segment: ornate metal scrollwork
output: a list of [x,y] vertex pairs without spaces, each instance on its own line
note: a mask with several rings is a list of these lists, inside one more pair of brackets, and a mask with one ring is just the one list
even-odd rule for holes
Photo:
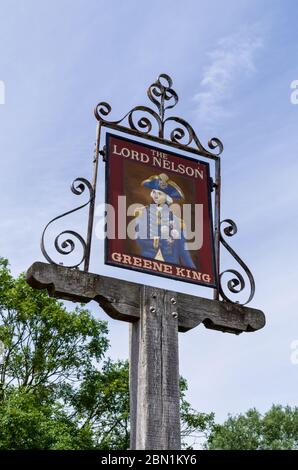
[[[228,290],[234,294],[238,294],[242,292],[245,288],[245,282],[244,278],[237,270],[233,269],[229,269],[222,272],[219,277],[219,291],[221,296],[225,301],[235,303],[240,303],[231,299],[224,293],[223,286],[223,276],[228,273],[233,275],[234,277],[227,282],[227,286]],[[255,282],[253,276],[251,272],[247,266],[243,261],[235,252],[225,240],[221,230],[220,237],[220,241],[222,244],[240,265],[244,271],[248,278],[250,285],[250,293],[248,299],[245,303],[242,303],[242,305],[246,305],[253,299],[255,291]],[[237,227],[234,221],[230,219],[226,219],[221,222],[220,227],[224,224],[228,224],[223,230],[224,234],[229,237],[234,236],[237,232]]]
[[[165,111],[175,107],[179,99],[177,94],[172,87],[173,83],[171,77],[166,74],[160,74],[155,82],[148,87],[147,95],[151,101],[157,108],[158,112],[146,106],[136,106],[118,121],[110,121],[105,118],[111,113],[111,106],[105,102],[100,102],[95,109],[95,118],[104,126],[122,126],[127,129],[131,129],[147,136],[154,135],[154,130],[157,129],[157,136],[165,141],[165,143],[179,144],[187,147],[196,149],[197,153],[206,157],[215,158],[219,156],[223,150],[223,143],[217,138],[213,138],[209,140],[207,150],[201,143],[193,128],[188,122],[181,118],[176,116],[172,116],[165,118]],[[136,113],[142,112],[143,115],[135,120]],[[179,124],[171,130],[171,123]],[[210,150],[217,150],[215,153]]]
[[[46,251],[45,244],[45,234],[49,226],[54,222],[89,205],[89,219],[86,239],[73,230],[65,230],[58,234],[54,241],[54,246],[57,252],[62,255],[69,255],[75,251],[79,242],[83,252],[80,262],[66,267],[75,268],[85,261],[84,270],[88,271],[89,265],[96,186],[96,180],[98,168],[98,154],[104,155],[104,150],[100,150],[100,143],[101,127],[105,127],[118,130],[149,139],[206,157],[215,160],[215,219],[214,223],[215,232],[216,263],[219,267],[219,244],[221,243],[240,265],[248,278],[250,286],[249,299],[241,305],[245,305],[251,301],[255,292],[255,283],[251,271],[225,240],[224,236],[231,237],[237,233],[237,225],[230,219],[223,220],[220,224],[220,156],[223,150],[223,143],[217,138],[211,138],[208,143],[208,148],[204,147],[191,125],[185,120],[177,116],[165,117],[165,113],[176,106],[179,100],[178,96],[174,89],[171,77],[166,74],[160,74],[155,82],[148,87],[147,94],[149,99],[158,110],[153,109],[148,106],[139,105],[132,109],[120,119],[115,121],[107,119],[113,109],[108,102],[99,102],[94,111],[98,123],[98,127],[93,164],[93,184],[83,178],[78,178],[73,181],[71,191],[77,195],[82,195],[87,188],[89,192],[89,198],[87,202],[52,219],[46,226],[42,234],[41,245],[41,251],[49,263],[57,264]],[[232,275],[231,279],[227,281],[225,288],[233,294],[238,294],[245,290],[245,281],[243,275],[234,269],[229,269],[219,274],[219,285],[215,292],[216,299],[220,296],[225,301],[233,303],[240,303],[229,298],[223,288],[223,275],[228,274]],[[222,233],[221,228],[223,224],[227,224]]]
[[[42,234],[41,243],[41,251],[49,263],[59,265],[49,255],[45,248],[45,234],[49,226],[54,222],[89,205],[94,197],[94,190],[90,182],[84,178],[76,178],[71,185],[71,191],[76,195],[82,195],[87,188],[89,192],[89,198],[87,202],[52,219],[46,226]],[[76,248],[76,242],[79,242],[83,250],[82,256],[79,262],[75,264],[67,266],[65,267],[73,268],[77,267],[85,260],[87,251],[87,244],[84,238],[78,233],[72,230],[64,230],[56,236],[54,243],[54,247],[59,254],[68,255],[74,252]],[[72,237],[64,239],[66,235]]]
[[[164,118],[164,114],[166,109],[170,109],[176,106],[179,100],[177,93],[172,89],[173,82],[170,76],[166,74],[159,74],[157,81],[150,85],[147,91],[147,95],[152,102],[156,105],[159,111],[159,114],[162,121]],[[169,101],[173,101],[167,105],[165,103]],[[163,80],[165,83],[164,85]]]

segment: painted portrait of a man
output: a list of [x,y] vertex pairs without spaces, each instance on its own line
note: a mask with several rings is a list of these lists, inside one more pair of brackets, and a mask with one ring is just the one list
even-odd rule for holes
[[137,233],[136,240],[141,256],[194,269],[196,268],[189,252],[186,248],[186,229],[185,224],[181,218],[177,217],[171,209],[171,204],[176,201],[184,200],[184,195],[182,190],[165,172],[157,175],[153,175],[141,183],[142,186],[151,190],[150,195],[153,203],[136,210],[135,228]]
[[111,134],[107,134],[106,155],[106,202],[109,206],[109,217],[107,221],[110,225],[105,244],[105,262],[110,265],[208,286],[215,286],[215,265],[212,220],[211,181],[209,174],[209,164],[203,161],[149,145]]

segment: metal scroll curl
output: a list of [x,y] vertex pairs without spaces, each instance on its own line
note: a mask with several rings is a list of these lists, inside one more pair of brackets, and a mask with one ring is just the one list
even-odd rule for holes
[[[242,303],[242,305],[246,305],[253,299],[255,292],[255,282],[252,274],[248,267],[229,245],[224,238],[225,234],[228,237],[234,236],[237,232],[237,226],[233,220],[229,219],[226,219],[221,222],[220,227],[222,228],[223,224],[227,224],[223,230],[224,234],[223,234],[221,229],[220,237],[220,241],[222,244],[240,265],[244,271],[249,281],[250,287],[250,291],[249,296],[246,302]],[[238,294],[242,292],[246,287],[244,278],[241,273],[234,269],[229,269],[222,272],[219,277],[219,291],[221,296],[225,301],[235,303],[240,303],[236,300],[235,302],[226,295],[223,289],[223,276],[228,273],[234,276],[228,281],[226,286],[230,292],[234,294]]]
[[[85,191],[87,189],[89,193],[89,197],[87,202],[54,218],[49,222],[44,229],[41,239],[41,251],[48,262],[52,264],[59,265],[49,255],[45,247],[45,234],[49,226],[56,221],[89,205],[94,197],[94,190],[91,184],[87,179],[79,177],[72,182],[71,191],[76,195],[82,195]],[[77,247],[77,243],[79,243],[83,250],[83,254],[78,263],[72,265],[68,265],[65,267],[74,268],[78,267],[85,259],[87,252],[87,244],[84,238],[78,233],[72,230],[64,230],[57,235],[54,241],[54,247],[59,254],[68,255],[74,252]]]
[[[130,111],[126,114],[121,119],[117,120],[107,120],[106,118],[110,113],[112,109],[108,103],[104,102],[100,102],[95,108],[94,113],[97,120],[103,125],[108,125],[117,126],[123,124],[127,120],[128,128],[136,131],[141,134],[149,135],[151,134],[156,124],[158,128],[158,134],[161,135],[162,131],[162,122],[159,116],[155,111],[148,107],[144,106],[137,106]],[[139,118],[135,117],[139,111],[143,113]]]
[[[147,95],[149,98],[157,107],[162,120],[164,119],[164,114],[166,110],[175,107],[179,100],[177,93],[172,89],[173,82],[170,76],[166,74],[160,74],[155,82],[151,85],[149,87],[147,91]],[[169,102],[169,104],[165,103]]]
[[[202,155],[211,156],[218,156],[222,153],[223,149],[223,145],[221,141],[217,138],[213,137],[208,141],[208,145],[209,149],[213,150],[217,149],[217,152],[213,153],[206,149],[202,144],[196,134],[192,126],[188,122],[181,118],[175,116],[165,119],[163,124],[165,130],[166,124],[174,122],[179,124],[179,126],[174,128],[170,133],[170,141],[174,143],[180,143],[187,147],[194,145],[199,151]],[[184,137],[186,139],[183,141]]]
[[[173,83],[171,77],[166,74],[160,74],[155,82],[148,87],[147,95],[150,100],[157,108],[158,112],[147,106],[136,106],[120,119],[115,121],[106,119],[110,113],[112,108],[107,102],[100,102],[96,107],[94,112],[97,120],[104,126],[116,128],[122,130],[129,129],[149,138],[156,136],[166,142],[194,149],[201,155],[212,158],[218,157],[223,152],[223,143],[217,138],[213,138],[208,141],[208,149],[203,146],[197,135],[191,125],[185,120],[177,116],[172,116],[165,118],[165,112],[170,109],[175,107],[179,100],[178,96],[172,87]],[[173,123],[178,124],[178,127],[169,126]],[[136,118],[137,113],[141,113],[141,117]]]

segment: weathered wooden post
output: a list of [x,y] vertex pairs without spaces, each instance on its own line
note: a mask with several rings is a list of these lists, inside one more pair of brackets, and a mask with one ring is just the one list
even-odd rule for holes
[[178,330],[178,316],[175,310],[176,298],[175,293],[143,285],[141,289],[140,320],[130,326],[130,382],[131,398],[130,402],[131,412],[131,449],[180,449],[181,441],[180,428],[179,383]]
[[[208,143],[209,149],[204,148],[190,125],[179,117],[165,118],[165,110],[174,107],[179,98],[172,88],[172,80],[163,73],[148,90],[149,99],[157,106],[159,113],[145,106],[137,106],[120,121],[105,120],[112,108],[106,103],[99,103],[95,112],[98,123],[92,183],[83,178],[77,178],[72,185],[72,191],[79,196],[88,188],[89,196],[87,203],[52,220],[43,231],[41,247],[42,252],[49,263],[36,262],[27,270],[27,281],[34,288],[47,289],[50,295],[62,299],[83,302],[96,301],[110,317],[130,323],[130,375],[131,449],[173,450],[180,449],[179,371],[178,348],[178,332],[185,332],[203,323],[206,328],[237,334],[256,331],[266,325],[263,312],[230,301],[223,287],[223,275],[227,273],[234,275],[226,284],[229,291],[237,295],[245,289],[244,277],[235,268],[220,273],[219,247],[221,242],[241,266],[247,275],[250,283],[249,302],[254,295],[254,283],[252,275],[245,264],[227,243],[223,236],[233,236],[237,230],[235,223],[229,219],[220,222],[220,154],[223,148],[221,142],[214,138]],[[117,231],[106,242],[105,259],[107,264],[160,275],[214,288],[214,300],[134,283],[89,272],[99,155],[103,156],[106,166],[106,202],[116,209]],[[56,237],[54,245],[59,254],[68,255],[74,252],[77,240],[84,250],[80,262],[67,266],[56,263],[45,248],[45,232],[50,223],[89,205],[88,229],[86,239],[73,230],[65,230]],[[193,253],[187,243],[185,218],[179,217],[173,208],[173,199],[189,201],[193,207],[200,206],[198,211],[202,216],[201,241]],[[118,135],[107,134],[106,147],[100,148],[101,131],[104,127],[121,131],[215,161],[215,182],[210,176],[208,163],[194,159],[122,138]],[[134,188],[132,196],[140,198],[138,207],[133,206],[135,212],[127,212],[134,224],[134,237],[127,239],[128,229],[126,217],[126,208],[115,198],[129,193],[129,188]],[[171,131],[169,140],[165,137],[166,125],[171,122],[180,126]],[[212,226],[211,193],[214,189],[214,233]],[[146,188],[150,189],[154,204],[148,204]],[[134,116],[136,112],[147,113],[135,123]],[[153,135],[153,125],[149,118],[157,124],[157,135]],[[129,207],[137,201],[129,196]],[[182,145],[181,140],[187,133],[187,143]],[[226,225],[221,235],[220,230],[221,223]],[[108,211],[107,221],[109,226],[111,215]],[[84,262],[84,270],[77,269]],[[144,179],[140,186],[138,178]],[[218,148],[218,154],[211,152]]]

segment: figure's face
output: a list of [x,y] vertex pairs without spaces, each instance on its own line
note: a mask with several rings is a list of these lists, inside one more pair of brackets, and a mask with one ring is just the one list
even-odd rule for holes
[[164,192],[157,190],[153,189],[151,193],[151,196],[155,204],[160,205],[162,205],[166,203],[166,195]]

